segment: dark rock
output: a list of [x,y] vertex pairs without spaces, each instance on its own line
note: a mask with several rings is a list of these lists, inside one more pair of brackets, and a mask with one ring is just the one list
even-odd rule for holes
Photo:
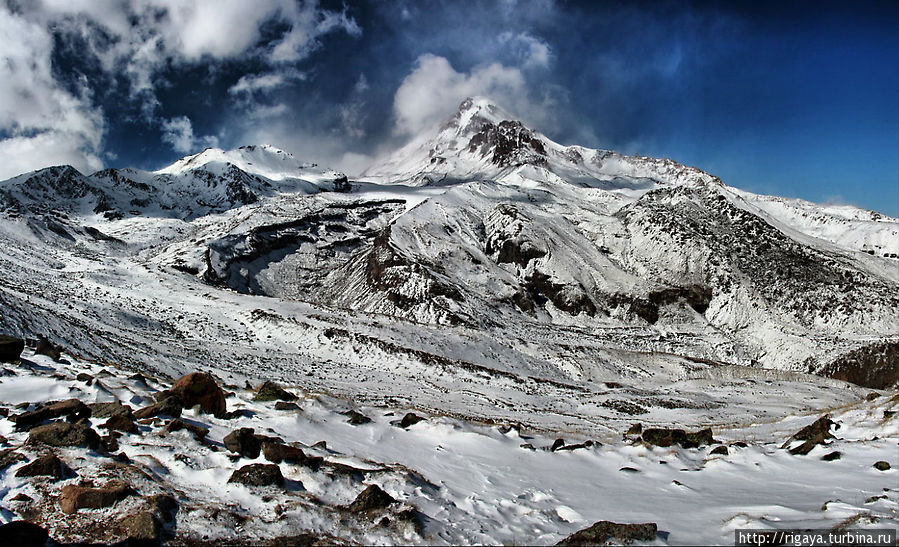
[[841,452],[837,451],[833,451],[821,457],[821,460],[826,461],[832,461],[839,460],[841,457]]
[[300,406],[297,403],[293,402],[277,401],[274,406],[275,410],[281,411],[285,411],[300,410]]
[[573,546],[590,545],[601,545],[610,542],[628,544],[634,541],[651,541],[656,538],[657,528],[656,523],[623,524],[606,521],[600,521],[587,528],[580,530],[561,541],[556,545],[569,545]]
[[828,439],[836,438],[829,432],[832,426],[840,427],[826,415],[821,417],[811,424],[803,428],[791,437],[781,448],[788,448],[791,443],[798,440],[805,441],[795,448],[789,450],[792,455],[806,455],[817,445],[826,445]]
[[84,382],[88,384],[89,386],[93,382],[94,378],[92,375],[85,373],[80,373],[76,376],[76,380]]
[[260,455],[261,443],[255,434],[253,428],[241,428],[231,432],[231,433],[224,437],[223,442],[224,446],[230,451],[250,459],[255,459]]
[[371,422],[370,418],[354,410],[349,411],[344,413],[345,416],[349,416],[347,422],[353,425],[361,425],[366,424]]
[[266,460],[275,463],[280,463],[283,461],[289,463],[298,463],[302,464],[307,458],[305,454],[301,449],[291,446],[275,442],[262,442],[262,453]]
[[254,401],[264,402],[277,400],[288,401],[294,401],[298,399],[298,396],[285,390],[275,382],[265,381],[260,385],[254,398]]
[[880,471],[886,471],[891,469],[891,464],[885,461],[878,461],[873,464],[874,468]]
[[210,374],[197,372],[183,376],[173,385],[171,392],[179,396],[182,404],[186,409],[199,405],[202,412],[222,418],[227,414],[225,393],[218,385],[215,380]]
[[15,474],[16,477],[26,477],[47,476],[57,480],[64,478],[68,473],[68,467],[54,454],[49,454],[40,457],[29,463],[21,467]]
[[12,337],[5,335],[0,335],[0,362],[12,362],[16,361],[20,358],[21,354],[25,347],[25,343],[23,339]]
[[528,443],[524,443],[520,445],[520,448],[529,450],[533,451],[536,450],[534,446],[532,444]]
[[160,494],[147,498],[148,503],[158,517],[164,522],[169,523],[174,520],[174,513],[178,510],[179,505],[176,499],[170,495]]
[[729,453],[727,446],[721,445],[709,451],[710,456],[711,455],[728,455]]
[[198,440],[205,438],[209,432],[209,428],[190,423],[179,418],[172,419],[165,427],[164,430],[169,433],[181,430],[187,430]]
[[123,415],[129,417],[133,417],[133,413],[131,407],[118,401],[113,402],[93,403],[87,405],[91,411],[91,416],[95,418],[109,418],[116,416]]
[[236,483],[251,486],[283,486],[285,481],[278,465],[268,464],[251,464],[242,467],[234,472],[228,481],[230,483]]
[[117,526],[121,535],[128,539],[129,545],[154,545],[159,544],[160,540],[161,525],[153,513],[146,511],[126,516],[118,521]]
[[376,485],[370,485],[358,495],[354,501],[347,506],[348,511],[359,512],[385,508],[397,501],[392,497]]
[[632,467],[627,466],[619,469],[619,471],[627,473],[640,473],[640,470]]
[[35,354],[43,355],[49,357],[58,363],[61,359],[61,353],[60,349],[46,339],[41,337],[35,349]]
[[639,435],[643,432],[643,427],[641,423],[636,423],[631,425],[629,429],[627,430],[626,435]]
[[168,395],[159,401],[136,411],[133,415],[135,419],[140,420],[157,416],[169,416],[173,418],[180,417],[183,409],[183,404],[179,396],[172,394]]
[[557,438],[553,443],[550,448],[550,451],[555,451],[561,448],[565,445],[565,441],[561,438]]
[[25,456],[11,448],[6,450],[0,451],[0,471],[14,464],[26,459]]
[[101,436],[101,449],[105,452],[109,454],[113,453],[119,450],[119,445],[118,441],[116,437],[111,435]]
[[747,448],[748,444],[742,441],[737,441],[730,444],[731,447],[742,448]]
[[100,426],[102,428],[130,433],[138,433],[139,430],[133,419],[125,415],[120,414],[109,418],[104,424]]
[[72,514],[83,508],[96,509],[110,507],[134,493],[133,489],[127,485],[119,483],[115,483],[99,488],[94,488],[71,485],[64,486],[60,492],[59,501],[61,510],[67,514]]
[[48,542],[49,536],[48,531],[38,525],[26,521],[20,520],[6,523],[0,526],[0,537],[6,545],[18,547],[42,547]]
[[12,498],[11,497],[11,501],[17,502],[26,503],[33,501],[35,501],[31,497],[21,492],[17,494]]
[[334,541],[322,536],[317,535],[313,533],[308,533],[305,532],[288,536],[280,536],[273,539],[265,545],[269,547],[310,547],[318,545],[338,545]]
[[399,421],[398,426],[402,428],[407,428],[420,422],[424,420],[424,418],[410,412],[408,413]]
[[85,419],[91,417],[91,411],[89,407],[77,399],[68,399],[68,400],[47,404],[33,411],[20,414],[11,418],[16,424],[16,429],[21,430],[28,429],[42,423],[47,420],[51,420],[61,417],[65,417],[70,421],[76,421]]
[[655,446],[666,447],[677,444],[683,448],[696,448],[714,443],[711,429],[706,428],[695,432],[687,432],[682,429],[654,428],[647,428],[642,431],[641,437],[644,442]]
[[889,389],[899,383],[899,341],[882,341],[859,347],[840,356],[816,372],[820,375],[853,383],[870,389]]
[[32,444],[38,443],[58,447],[84,447],[94,449],[99,448],[101,440],[99,435],[87,425],[81,423],[75,424],[64,422],[56,422],[33,428],[29,433],[28,442]]

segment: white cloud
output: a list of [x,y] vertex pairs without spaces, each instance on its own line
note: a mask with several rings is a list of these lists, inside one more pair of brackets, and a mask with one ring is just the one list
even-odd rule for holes
[[56,82],[51,71],[52,38],[46,28],[9,11],[4,5],[0,5],[0,74],[0,130],[9,136],[0,141],[0,180],[49,165],[70,164],[82,171],[89,171],[103,167],[98,155],[104,129],[103,115],[90,105],[90,97],[84,82],[78,82],[79,92],[75,94],[65,89]]
[[501,65],[497,63],[476,67],[469,73],[458,73],[445,58],[426,53],[417,59],[415,68],[403,81],[394,97],[394,111],[396,118],[395,131],[400,134],[417,135],[423,131],[430,130],[450,115],[464,98],[477,95],[488,97],[505,109],[517,114],[524,114],[531,119],[544,108],[529,99],[526,81],[520,69]]
[[365,109],[365,94],[369,89],[369,85],[364,75],[361,73],[355,84],[347,102],[338,106],[338,113],[344,133],[350,137],[359,138],[365,136],[364,123],[366,118]]
[[193,127],[190,119],[185,116],[181,116],[167,120],[162,123],[162,127],[163,133],[162,138],[163,142],[170,144],[175,151],[181,153],[194,153],[199,151],[199,149],[218,146],[218,139],[213,136],[208,136],[198,137],[194,135]]
[[278,72],[250,75],[245,75],[240,78],[237,83],[230,87],[228,93],[232,95],[249,94],[259,91],[268,91],[285,85],[293,81],[302,80],[306,77],[304,73],[295,69],[285,69]]
[[515,33],[509,32],[504,32],[499,37],[500,43],[512,48],[515,53],[521,60],[525,68],[545,68],[550,65],[552,54],[549,45],[544,41],[526,32]]

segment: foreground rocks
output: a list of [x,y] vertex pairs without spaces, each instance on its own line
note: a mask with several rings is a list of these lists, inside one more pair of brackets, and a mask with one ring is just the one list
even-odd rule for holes
[[6,523],[0,526],[0,536],[6,544],[15,547],[37,547],[45,545],[50,537],[47,530],[38,525],[21,520]]
[[278,400],[283,401],[294,401],[298,399],[298,396],[287,391],[275,382],[267,381],[260,385],[254,398],[254,401],[263,402]]
[[42,444],[57,447],[79,447],[95,449],[99,448],[101,441],[100,437],[95,431],[85,424],[73,424],[65,422],[57,422],[36,427],[29,432],[28,440],[29,444]]
[[225,394],[210,374],[197,372],[183,376],[173,385],[171,392],[178,396],[186,409],[199,405],[201,411],[207,414],[211,414],[219,418],[223,418],[227,416],[226,399]]
[[787,449],[794,442],[799,440],[804,441],[802,444],[789,450],[792,455],[807,455],[815,446],[822,445],[827,445],[827,440],[835,438],[830,432],[831,427],[839,428],[839,426],[826,415],[821,417],[811,424],[803,428],[791,437],[781,448]]
[[130,486],[120,483],[114,483],[100,488],[95,488],[72,485],[63,486],[59,499],[60,509],[67,514],[72,514],[83,508],[92,509],[98,509],[112,506],[135,493]]
[[55,480],[61,479],[70,473],[66,465],[54,454],[49,454],[40,457],[29,463],[21,467],[15,474],[16,477],[34,477],[43,476],[50,477]]
[[674,445],[678,445],[684,448],[696,448],[709,445],[715,443],[711,429],[707,428],[693,432],[687,432],[682,429],[654,428],[642,429],[641,438],[646,444],[662,447],[668,447]]
[[352,512],[361,512],[385,508],[398,501],[385,492],[376,485],[370,485],[358,495],[352,503],[347,506],[347,509]]
[[92,416],[92,410],[86,405],[77,399],[69,399],[63,401],[52,403],[48,403],[33,411],[23,413],[13,417],[12,419],[16,424],[16,428],[20,430],[28,429],[45,421],[63,417],[70,421],[76,421],[86,419]]
[[249,464],[233,472],[227,483],[235,483],[250,486],[276,486],[283,487],[285,483],[284,478],[278,466],[271,464]]
[[19,360],[22,352],[24,350],[25,344],[23,339],[13,337],[5,335],[0,335],[0,362],[13,362]]
[[576,546],[603,545],[611,542],[629,544],[635,541],[651,541],[655,539],[657,532],[657,527],[656,523],[623,524],[607,521],[598,521],[591,526],[575,533],[556,544],[559,545]]

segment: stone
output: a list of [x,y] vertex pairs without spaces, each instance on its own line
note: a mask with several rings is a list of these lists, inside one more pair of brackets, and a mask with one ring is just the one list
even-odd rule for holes
[[280,463],[283,461],[289,463],[304,463],[307,457],[301,449],[291,446],[275,442],[262,442],[262,453],[266,460],[275,463]]
[[424,418],[415,414],[410,412],[408,413],[399,421],[398,426],[402,428],[407,428],[420,422],[424,420]]
[[82,508],[95,509],[110,507],[134,493],[133,489],[129,486],[121,483],[113,483],[104,487],[94,488],[71,485],[64,486],[60,492],[59,501],[61,510],[67,514],[73,514]]
[[49,357],[58,363],[61,359],[61,350],[45,338],[41,337],[35,349],[35,354],[43,355]]
[[370,418],[354,410],[347,411],[343,414],[348,417],[347,423],[354,425],[361,425],[366,424],[371,422]]
[[64,478],[68,473],[68,467],[54,454],[47,454],[36,459],[18,469],[14,476],[19,477],[29,477],[46,476],[58,480]]
[[157,402],[136,411],[133,415],[135,419],[139,420],[162,415],[169,416],[173,418],[180,417],[183,407],[182,400],[176,395],[169,394],[168,396],[162,398]]
[[139,433],[138,427],[132,418],[121,414],[109,418],[101,427],[106,429],[125,432],[134,434]]
[[29,432],[28,443],[33,444],[38,443],[58,447],[81,447],[95,449],[99,448],[101,440],[99,435],[87,425],[81,423],[75,424],[64,422],[56,422],[34,428]]
[[642,431],[641,438],[645,443],[656,446],[663,447],[668,447],[676,444],[684,448],[696,448],[715,443],[711,429],[707,428],[693,432],[687,432],[682,429],[658,428],[647,428]]
[[878,461],[873,464],[874,468],[880,471],[886,471],[891,469],[891,464],[885,461]]
[[2,451],[0,451],[0,471],[14,464],[27,459],[22,454],[18,452],[14,449],[10,448]]
[[840,427],[831,420],[828,415],[819,418],[811,424],[803,428],[791,437],[781,448],[786,449],[795,441],[799,440],[804,441],[802,444],[788,451],[794,455],[807,455],[815,446],[822,445],[826,445],[828,440],[835,438],[829,431],[833,426]]
[[0,537],[6,545],[18,547],[40,547],[44,545],[48,542],[49,536],[47,530],[36,524],[21,520],[6,523],[0,526]]
[[234,472],[228,480],[229,483],[236,483],[251,486],[283,486],[285,481],[278,465],[270,464],[251,464],[242,467]]
[[207,373],[196,372],[183,376],[173,385],[171,392],[179,396],[184,408],[192,408],[199,405],[202,412],[223,418],[227,413],[225,392],[218,386],[213,376]]
[[587,528],[578,531],[556,544],[571,546],[602,545],[613,541],[616,543],[629,544],[635,541],[647,542],[656,539],[657,525],[654,523],[624,524],[607,521],[600,521]]
[[160,537],[161,525],[153,513],[146,511],[126,516],[118,521],[117,526],[120,530],[120,534],[126,538],[131,543],[138,542],[145,543],[159,543]]
[[729,453],[727,446],[721,445],[713,449],[708,453],[711,455],[728,455]]
[[285,390],[275,382],[265,381],[258,387],[256,395],[254,397],[254,401],[264,402],[277,400],[288,401],[294,401],[298,399],[298,396]]
[[164,522],[169,523],[174,520],[174,513],[178,510],[179,506],[177,500],[172,496],[165,494],[158,494],[147,498],[148,503],[158,517]]
[[14,362],[20,359],[21,354],[24,350],[25,344],[24,340],[22,339],[5,335],[0,335],[0,362]]
[[77,399],[70,399],[62,401],[46,404],[32,411],[20,414],[11,418],[15,422],[17,430],[25,430],[40,424],[48,420],[64,417],[68,420],[73,422],[89,418],[91,415],[91,411],[89,407]]
[[552,444],[550,447],[550,451],[554,452],[554,451],[558,450],[563,447],[565,443],[564,439],[560,438],[557,438]]
[[398,501],[391,496],[376,485],[370,485],[359,494],[352,503],[347,506],[347,509],[352,512],[359,512],[385,508]]
[[95,418],[110,418],[114,416],[122,415],[130,417],[133,417],[133,412],[130,406],[124,404],[118,401],[113,402],[93,403],[87,405],[91,411],[91,416]]
[[636,423],[631,425],[629,429],[627,430],[626,435],[640,435],[642,432],[643,428],[641,423]]
[[300,406],[297,403],[293,402],[277,401],[274,406],[275,410],[281,411],[285,411],[300,410]]
[[93,376],[87,373],[80,373],[76,376],[76,380],[79,381],[87,383],[89,386],[93,382],[94,378]]
[[231,432],[231,433],[224,437],[223,442],[224,446],[230,451],[251,459],[255,459],[260,455],[261,443],[255,434],[253,428],[241,428]]
[[195,439],[200,440],[206,437],[209,432],[209,428],[194,424],[183,420],[179,418],[172,419],[165,427],[164,430],[169,433],[182,430],[187,430],[193,435]]
[[832,461],[839,460],[841,457],[841,452],[839,451],[833,451],[821,457],[821,460],[826,461]]

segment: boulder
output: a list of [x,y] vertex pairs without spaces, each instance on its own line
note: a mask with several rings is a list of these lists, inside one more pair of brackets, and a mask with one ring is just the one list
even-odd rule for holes
[[192,408],[198,404],[202,412],[222,418],[227,414],[225,393],[218,385],[215,380],[210,374],[197,372],[183,376],[173,385],[171,392],[179,396],[185,408]]
[[839,460],[841,457],[841,452],[839,451],[833,451],[821,457],[821,460],[826,461],[832,461]]
[[715,443],[711,429],[707,428],[693,432],[687,432],[682,429],[656,428],[645,428],[641,434],[641,439],[648,444],[661,447],[668,447],[676,444],[684,448],[696,448]]
[[289,463],[298,463],[302,464],[307,458],[304,452],[298,448],[280,443],[274,442],[262,442],[262,453],[266,460],[275,463],[280,463],[283,461]]
[[117,526],[120,535],[125,537],[130,544],[159,544],[160,539],[161,525],[153,513],[147,511],[143,511],[135,514],[128,515],[118,521]]
[[76,375],[76,380],[79,381],[86,383],[87,385],[91,385],[94,381],[94,377],[91,375],[87,373],[80,373]]
[[819,418],[811,424],[803,428],[791,437],[781,448],[786,449],[795,441],[799,440],[804,441],[802,444],[789,450],[792,455],[807,455],[815,446],[822,445],[826,445],[828,440],[835,438],[830,432],[831,427],[840,428],[826,415]]
[[728,455],[729,453],[728,447],[724,445],[720,445],[713,449],[708,453],[711,455]]
[[35,349],[35,354],[43,355],[49,357],[58,363],[61,359],[61,350],[45,338],[41,337]]
[[550,447],[550,451],[554,452],[555,451],[561,448],[565,445],[565,441],[561,438],[557,438]]
[[133,489],[128,485],[120,483],[112,483],[104,487],[94,488],[71,485],[64,486],[60,492],[59,501],[61,510],[67,514],[72,514],[83,508],[98,509],[112,506],[134,493]]
[[889,462],[885,461],[878,461],[873,464],[874,468],[880,471],[887,471],[891,469],[891,466]]
[[405,415],[396,425],[402,428],[407,428],[420,422],[426,419],[422,417],[410,412]]
[[233,431],[223,438],[223,445],[230,451],[241,455],[250,459],[254,459],[259,456],[261,447],[261,442],[255,434],[253,428],[241,428]]
[[100,436],[88,426],[82,423],[75,424],[64,422],[56,422],[33,428],[29,433],[28,442],[32,444],[43,444],[58,447],[82,447],[96,449],[100,446]]
[[48,531],[36,524],[21,520],[6,523],[0,526],[0,536],[7,545],[18,547],[42,547],[48,542],[49,536]]
[[589,527],[574,533],[555,545],[567,545],[571,546],[602,545],[612,542],[624,544],[629,544],[635,541],[647,542],[656,539],[657,525],[654,523],[624,524],[607,521],[599,521]]
[[175,418],[180,417],[183,408],[183,404],[179,396],[172,394],[168,394],[164,397],[161,397],[159,401],[136,411],[133,415],[135,419],[139,420],[162,415],[169,416]]
[[62,401],[46,404],[35,410],[17,415],[11,418],[15,423],[18,430],[25,430],[40,424],[45,421],[63,417],[70,421],[76,421],[86,419],[91,416],[91,411],[89,407],[77,399],[70,399]]
[[281,411],[285,411],[300,410],[300,406],[297,403],[293,402],[277,401],[274,406],[275,410]]
[[155,515],[164,522],[169,523],[174,520],[174,513],[179,509],[178,501],[172,496],[165,494],[159,494],[147,498],[147,502],[153,510]]
[[129,417],[133,417],[133,412],[130,406],[124,404],[118,401],[113,402],[93,403],[87,405],[91,411],[91,416],[95,418],[110,418],[114,416],[123,415]]
[[54,454],[49,454],[40,457],[25,465],[18,469],[14,476],[19,477],[31,477],[44,476],[51,477],[56,480],[64,478],[68,473],[68,467]]
[[285,481],[278,465],[270,464],[251,464],[242,467],[234,472],[228,480],[229,483],[236,483],[251,486],[283,486]]
[[348,417],[347,423],[354,425],[361,425],[366,424],[371,422],[370,418],[354,410],[347,411],[343,414]]
[[198,440],[204,439],[209,432],[209,428],[194,424],[183,420],[179,418],[172,419],[165,427],[164,430],[169,433],[181,430],[187,430]]
[[101,427],[110,430],[120,431],[134,434],[139,433],[138,427],[132,418],[121,414],[109,418]]
[[293,401],[298,399],[298,396],[285,390],[275,382],[265,381],[258,387],[256,395],[254,397],[254,401],[264,402],[277,400],[286,401]]
[[352,503],[347,506],[348,511],[359,512],[385,508],[398,501],[391,496],[376,485],[370,485],[358,495]]
[[13,337],[5,335],[0,335],[0,362],[13,362],[18,360],[25,347],[25,343],[23,339]]
[[2,451],[0,451],[0,471],[18,462],[27,459],[22,454],[18,452],[14,449],[10,448]]

